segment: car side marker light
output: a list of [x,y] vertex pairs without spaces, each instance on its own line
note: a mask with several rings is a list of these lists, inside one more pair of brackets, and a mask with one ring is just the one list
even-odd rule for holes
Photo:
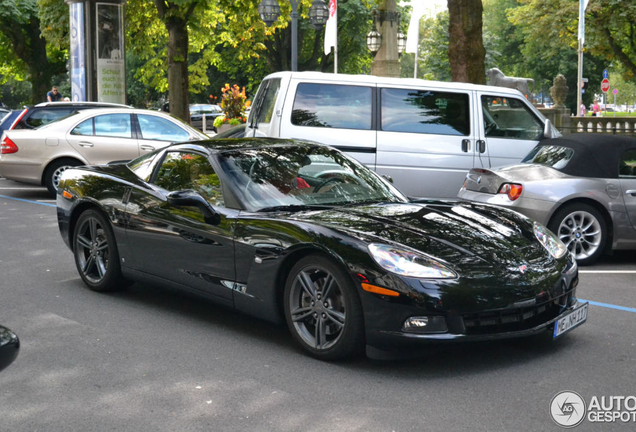
[[377,294],[389,296],[396,297],[400,295],[398,292],[366,283],[361,283],[362,289],[368,292],[369,292]]
[[62,194],[63,197],[69,199],[69,200],[73,198],[73,195],[69,192],[65,190],[64,190]]

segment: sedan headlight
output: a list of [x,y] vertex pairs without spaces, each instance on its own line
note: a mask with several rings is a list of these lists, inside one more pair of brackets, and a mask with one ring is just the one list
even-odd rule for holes
[[562,257],[567,253],[567,248],[563,242],[559,240],[557,236],[545,227],[537,222],[534,222],[534,233],[537,239],[552,256],[557,259]]
[[370,244],[368,247],[370,254],[377,263],[384,269],[390,272],[403,276],[418,278],[422,278],[445,279],[458,277],[455,273],[440,263],[433,259],[424,255],[412,251],[383,244]]

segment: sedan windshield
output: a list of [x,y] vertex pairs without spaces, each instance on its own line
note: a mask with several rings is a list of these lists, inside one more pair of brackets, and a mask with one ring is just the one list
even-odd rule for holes
[[574,150],[568,147],[556,146],[536,146],[522,161],[522,163],[537,164],[547,166],[559,170],[564,168],[572,158],[574,154]]
[[390,202],[408,202],[407,198],[396,189],[381,179],[376,174],[354,160],[333,149],[317,146],[282,146],[222,152],[220,156],[221,165],[247,208],[254,211],[261,211],[302,209],[313,206],[330,206],[350,204]]

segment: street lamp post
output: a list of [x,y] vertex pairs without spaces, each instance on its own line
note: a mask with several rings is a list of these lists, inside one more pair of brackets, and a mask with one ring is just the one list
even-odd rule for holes
[[[291,16],[292,40],[291,55],[292,71],[297,71],[298,45],[298,6],[301,0],[288,0],[292,8]],[[277,0],[262,0],[258,8],[260,17],[269,28],[280,16],[280,7]],[[311,24],[318,30],[322,29],[328,17],[328,8],[323,0],[314,0],[309,13]]]
[[400,77],[399,55],[404,51],[406,41],[403,34],[399,37],[398,32],[400,13],[396,11],[396,0],[380,0],[378,7],[373,13],[373,29],[367,36],[367,45],[370,51],[374,54],[374,58],[371,68],[371,75],[391,77]]

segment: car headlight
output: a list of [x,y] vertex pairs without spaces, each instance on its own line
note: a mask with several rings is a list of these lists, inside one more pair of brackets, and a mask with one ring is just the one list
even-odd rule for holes
[[534,232],[535,236],[538,240],[551,255],[555,258],[560,258],[564,256],[567,252],[567,248],[563,242],[559,240],[557,236],[545,227],[537,222],[534,222]]
[[419,278],[445,279],[458,277],[455,273],[440,263],[433,259],[424,255],[404,249],[382,244],[370,244],[368,247],[370,254],[377,263],[384,269],[390,272],[403,276]]

